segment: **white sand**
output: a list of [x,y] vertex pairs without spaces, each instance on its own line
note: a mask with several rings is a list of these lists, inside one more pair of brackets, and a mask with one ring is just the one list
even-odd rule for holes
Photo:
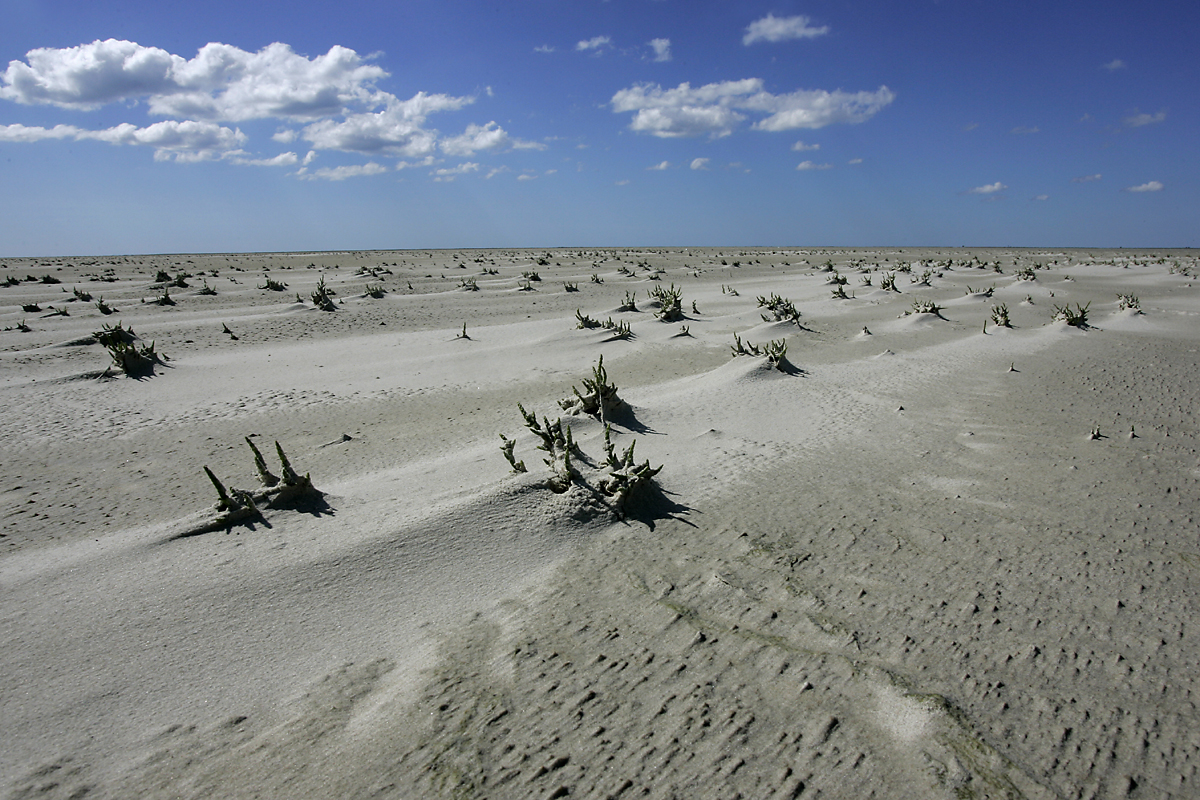
[[[0,333],[0,797],[1197,797],[1200,683],[1197,410],[1200,402],[1200,268],[1192,251],[849,250],[727,249],[390,252],[1,260],[0,327],[31,327]],[[632,410],[614,424],[615,445],[665,468],[621,522],[578,490],[555,495],[516,404],[551,418],[600,357]],[[206,464],[229,486],[255,487],[249,434],[273,463],[274,440],[325,494],[324,503],[211,533],[177,538],[213,513]],[[109,356],[86,336],[119,319],[170,359],[150,376],[98,378]],[[789,372],[729,353],[734,333],[756,344],[787,338]],[[689,333],[654,318],[648,288],[681,286]],[[755,297],[775,293],[794,301],[802,325],[762,322]],[[193,272],[171,306],[152,305],[157,270]],[[576,311],[631,324],[631,340],[575,328]],[[603,456],[601,423],[568,417],[584,453]],[[1090,304],[1086,330],[1050,321],[1055,304]],[[499,433],[513,437],[530,473],[513,476],[499,450]],[[322,275],[341,303],[333,313],[303,303]],[[846,277],[851,300],[831,300],[827,259]],[[76,286],[120,309],[105,318],[92,302],[67,302]],[[1006,303],[1014,328],[983,324],[997,303]],[[903,314],[915,300],[937,301],[942,314]],[[881,276],[903,264],[895,293],[879,289]],[[1137,295],[1142,313],[1118,310],[1117,294]],[[637,291],[638,312],[617,312],[626,291]],[[258,289],[266,276],[289,284],[285,293]],[[520,292],[521,272],[533,270],[543,279]],[[363,297],[366,283],[383,284],[383,298]],[[216,296],[197,295],[203,271]]]

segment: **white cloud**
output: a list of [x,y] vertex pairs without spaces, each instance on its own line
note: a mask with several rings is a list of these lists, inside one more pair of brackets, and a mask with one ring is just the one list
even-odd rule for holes
[[863,158],[854,158],[846,162],[850,165],[857,165],[863,163]]
[[310,150],[306,155],[303,160],[303,165],[306,166],[312,162],[317,156],[316,151]]
[[517,176],[517,181],[526,181],[535,180],[538,176],[524,173]]
[[1132,192],[1155,192],[1160,191],[1164,188],[1164,184],[1158,181],[1153,180],[1143,184],[1135,186],[1128,187],[1123,191]]
[[299,158],[295,152],[285,152],[270,158],[254,159],[244,157],[244,154],[238,153],[226,158],[231,162],[239,165],[256,166],[292,166],[299,162]]
[[548,45],[542,45],[534,48],[534,52],[541,53],[551,53],[556,52],[556,48],[552,46]]
[[611,37],[607,36],[597,36],[587,40],[580,41],[575,45],[575,50],[581,52],[592,50],[598,53],[607,47],[611,46]]
[[1123,119],[1124,124],[1130,127],[1139,127],[1162,122],[1166,119],[1166,111],[1161,111],[1155,114],[1142,113],[1132,116]]
[[796,39],[813,38],[827,34],[829,30],[829,26],[811,27],[809,18],[802,15],[779,18],[770,14],[751,23],[747,28],[742,40],[745,46],[759,41],[776,42]]
[[798,141],[792,145],[791,149],[797,152],[801,152],[820,149],[820,144],[807,144],[802,141]]
[[461,175],[477,172],[481,166],[477,163],[471,162],[465,162],[454,167],[437,169],[433,174],[441,177]]
[[302,138],[315,150],[337,150],[415,159],[427,158],[440,149],[450,155],[467,157],[481,150],[514,149],[544,149],[545,145],[515,138],[493,123],[468,126],[463,134],[446,138],[426,123],[437,112],[459,110],[476,99],[420,91],[406,101],[376,88],[375,83],[389,74],[347,47],[334,46],[325,54],[310,58],[297,54],[287,44],[273,43],[254,53],[220,43],[206,44],[190,59],[128,41],[111,39],[67,48],[44,48],[28,51],[25,61],[12,61],[0,75],[0,99],[86,111],[117,102],[131,108],[139,104],[151,114],[178,118],[140,128],[130,123],[100,132],[67,126],[49,129],[5,128],[7,141],[36,141],[46,139],[95,139],[120,144],[145,144],[154,147],[157,160],[209,160],[238,150],[246,137],[229,127],[218,127],[217,122],[262,119],[299,122],[305,127],[280,126],[270,138],[286,146]]
[[1071,179],[1071,183],[1082,183],[1098,181],[1102,179],[1102,174],[1096,174],[1076,177]]
[[375,162],[371,162],[361,165],[352,165],[318,169],[308,173],[304,167],[297,173],[298,177],[308,180],[320,179],[334,181],[339,181],[354,177],[372,176],[386,172],[387,168]]
[[670,39],[665,38],[656,38],[648,42],[655,52],[655,56],[653,60],[656,62],[669,62],[672,58],[670,49],[671,45]]
[[998,181],[997,182],[973,188],[968,190],[967,193],[972,194],[979,194],[986,195],[993,194],[1008,188],[1007,186]]
[[631,182],[627,179],[623,179],[615,182],[615,185],[620,186],[624,186],[629,184]]
[[670,168],[670,161],[665,160],[653,166],[647,168],[648,171],[664,171]]
[[1011,129],[1010,133],[1018,135],[1032,134],[1040,132],[1040,128],[1036,127],[1019,126]]
[[293,52],[287,44],[273,43],[254,54],[220,42],[207,44],[191,60],[134,42],[111,39],[68,48],[39,48],[26,53],[27,62],[12,61],[1,76],[0,97],[24,104],[46,104],[87,111],[114,102],[147,99],[151,113],[167,116],[229,121],[273,117],[308,120],[339,113],[352,106],[382,104],[388,96],[374,89],[374,82],[388,74],[382,68],[364,63],[354,50],[336,45],[324,55],[310,59]]
[[866,120],[892,101],[895,95],[885,85],[875,92],[846,93],[841,91],[803,90],[781,95],[765,92],[761,79],[754,78],[708,84],[694,89],[686,82],[673,89],[662,89],[658,84],[640,84],[618,91],[611,100],[614,112],[635,112],[629,128],[665,138],[707,134],[715,138],[729,135],[747,116],[744,112],[756,112],[768,115],[752,125],[755,130],[778,131],[806,128],[814,129],[837,123],[858,123]]
[[711,159],[706,157],[699,157],[692,160],[690,164],[690,169],[695,170],[707,170]]
[[1041,194],[1034,197],[1033,199],[1037,201],[1045,201],[1049,199],[1049,195]]
[[821,170],[830,169],[834,166],[828,163],[822,164],[818,164],[812,161],[806,160],[797,165],[796,169],[801,171],[814,170]]
[[504,166],[500,166],[492,169],[486,174],[485,179],[490,179],[499,174],[505,173],[510,171],[509,167]]
[[464,133],[458,136],[444,139],[439,143],[440,149],[449,156],[469,156],[480,150],[519,149],[535,149],[542,150],[547,147],[543,144],[512,139],[503,129],[498,127],[496,122],[492,121],[483,126],[473,124],[469,125]]
[[1126,68],[1126,63],[1120,59],[1115,59],[1112,61],[1104,64],[1102,68],[1108,71],[1113,72]]
[[162,121],[143,128],[127,123],[103,130],[88,130],[66,125],[59,125],[49,129],[41,127],[16,124],[0,127],[0,141],[21,142],[32,142],[49,139],[95,140],[117,145],[137,145],[154,147],[156,160],[198,161],[215,159],[240,148],[247,138],[241,131],[206,122],[190,121]]
[[317,149],[329,149],[368,153],[387,153],[413,157],[427,156],[436,148],[437,131],[423,129],[427,115],[441,111],[456,110],[475,101],[470,97],[455,97],[439,94],[430,95],[420,92],[406,101],[393,100],[383,111],[347,115],[343,121],[322,120],[306,127],[301,135]]

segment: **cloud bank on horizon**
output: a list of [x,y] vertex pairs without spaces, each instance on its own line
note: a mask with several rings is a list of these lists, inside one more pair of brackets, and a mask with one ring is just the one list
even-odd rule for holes
[[[411,176],[428,185],[464,180],[516,187],[542,175],[570,196],[569,177],[605,173],[605,186],[628,186],[656,175],[695,198],[682,175],[724,186],[729,176],[792,175],[800,197],[818,188],[856,203],[867,177],[897,185],[926,186],[939,173],[943,203],[968,194],[1001,201],[1010,185],[1036,200],[1067,197],[1090,183],[1113,196],[1194,193],[1194,181],[1180,180],[1179,131],[1196,116],[1179,93],[1141,77],[1152,55],[1131,45],[1118,54],[1081,40],[1059,62],[1115,96],[1111,105],[1063,113],[1061,97],[1039,97],[1010,61],[1009,87],[1025,86],[1027,98],[990,103],[1001,87],[989,71],[927,51],[930,64],[916,81],[904,47],[892,44],[896,22],[849,17],[842,21],[805,14],[723,12],[724,26],[661,13],[640,21],[633,2],[617,0],[633,19],[617,25],[580,7],[566,25],[531,24],[528,29],[460,31],[456,39],[426,42],[414,37],[392,57],[372,29],[308,54],[282,37],[253,50],[215,40],[200,44],[190,58],[148,41],[112,37],[66,46],[35,46],[13,54],[0,75],[0,149],[79,145],[94,164],[105,162],[104,148],[145,148],[164,169],[250,167],[228,181],[377,182],[381,175],[416,192]],[[449,66],[482,52],[473,69],[448,66],[413,77],[405,65],[433,57],[439,46],[450,50],[438,63]],[[428,25],[461,19],[448,10],[429,13]],[[983,157],[991,183],[970,183]],[[1066,64],[1082,51],[1090,56],[1090,68]],[[1056,155],[1065,167],[1057,178],[1046,166]],[[247,39],[230,22],[230,41]],[[821,160],[792,155],[820,150]],[[999,144],[1001,134],[1016,134],[1011,144]],[[297,28],[297,39],[312,39],[307,29]],[[467,0],[451,6],[482,8]]]

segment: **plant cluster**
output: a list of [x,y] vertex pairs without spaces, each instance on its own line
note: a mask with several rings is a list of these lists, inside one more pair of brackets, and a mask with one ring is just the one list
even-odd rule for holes
[[160,356],[155,350],[153,341],[149,346],[138,346],[138,338],[132,328],[123,328],[119,321],[116,326],[104,325],[101,331],[93,333],[93,338],[107,349],[114,365],[128,375],[134,376],[144,374],[152,369],[154,365],[163,363],[164,356]]
[[311,295],[311,299],[314,305],[321,310],[330,312],[336,311],[337,307],[333,300],[334,291],[327,286],[323,277],[321,277],[315,289]]
[[636,302],[636,292],[630,291],[626,291],[624,299],[622,303],[618,308],[618,312],[633,312],[637,311]]
[[1009,316],[1009,312],[1006,304],[1002,303],[991,307],[990,317],[993,323],[999,326],[1003,327],[1012,328]]
[[913,314],[932,314],[936,316],[941,316],[942,307],[932,300],[915,300],[910,310],[905,312],[905,316]]
[[274,280],[268,277],[264,279],[265,281],[264,285],[256,288],[274,291],[284,291],[288,288],[286,283]]
[[676,289],[673,282],[668,289],[657,285],[649,292],[651,299],[659,303],[659,310],[655,312],[655,316],[663,322],[676,322],[684,318],[681,304],[682,298],[681,289]]
[[[560,495],[575,486],[597,490],[606,498],[608,506],[618,518],[624,518],[629,497],[641,487],[650,485],[663,467],[653,468],[648,460],[639,465],[634,460],[635,441],[619,456],[611,440],[611,425],[605,424],[605,458],[602,465],[595,466],[574,442],[569,425],[565,425],[560,417],[552,423],[546,416],[540,422],[536,415],[517,405],[528,429],[541,441],[537,448],[547,454],[543,460],[551,474],[543,485]],[[515,473],[528,472],[523,460],[517,460],[514,451],[516,441],[500,434],[502,442],[500,449]]]
[[730,346],[734,357],[746,355],[760,357],[765,357],[770,365],[783,372],[787,363],[786,358],[787,347],[786,338],[770,341],[765,345],[761,347],[747,340],[743,342],[739,335],[734,333],[734,344]]
[[1131,310],[1140,311],[1140,301],[1138,297],[1133,295],[1128,295],[1118,294],[1118,311]]
[[577,325],[577,329],[592,329],[601,327],[602,323],[592,318],[588,315],[583,315],[578,308],[576,312]]
[[472,277],[468,277],[460,279],[459,288],[469,291],[478,291],[479,289],[476,278]]
[[217,517],[201,527],[196,533],[227,527],[245,520],[261,517],[261,507],[278,508],[305,499],[324,496],[314,487],[308,474],[301,476],[295,472],[277,440],[275,444],[276,453],[281,465],[281,477],[271,473],[261,453],[250,438],[246,436],[245,440],[253,452],[256,472],[260,487],[257,491],[242,490],[234,488],[227,489],[207,466],[202,467],[218,493],[218,500],[214,507]]
[[759,308],[766,308],[770,315],[761,312],[762,319],[766,322],[781,321],[794,322],[798,325],[801,313],[796,309],[791,301],[773,293],[768,297],[758,296],[757,300]]
[[1065,322],[1067,325],[1083,329],[1089,327],[1087,319],[1090,302],[1084,305],[1076,304],[1075,310],[1070,309],[1070,303],[1063,306],[1055,305],[1052,320]]
[[577,283],[569,282],[564,282],[564,291],[569,293],[578,291],[578,287]]
[[1037,278],[1035,271],[1032,267],[1026,267],[1016,271],[1015,276],[1018,281],[1035,281]]
[[899,289],[895,286],[896,275],[892,272],[887,272],[881,277],[880,288],[885,291],[895,292],[899,293]]
[[612,414],[626,408],[627,404],[617,394],[618,387],[608,382],[607,372],[603,365],[603,356],[601,355],[593,369],[591,378],[583,378],[584,391],[582,394],[576,387],[572,387],[573,396],[559,400],[559,406],[570,415],[588,414],[601,421],[611,418]]

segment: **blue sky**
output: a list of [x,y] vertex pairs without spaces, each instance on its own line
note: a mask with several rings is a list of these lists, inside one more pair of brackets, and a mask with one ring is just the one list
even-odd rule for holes
[[1188,2],[1078,4],[960,0],[717,2],[670,0],[399,1],[323,3],[0,0],[0,255],[482,247],[811,245],[1171,247],[1200,246],[1198,171],[1200,61],[1195,44],[1200,4]]

